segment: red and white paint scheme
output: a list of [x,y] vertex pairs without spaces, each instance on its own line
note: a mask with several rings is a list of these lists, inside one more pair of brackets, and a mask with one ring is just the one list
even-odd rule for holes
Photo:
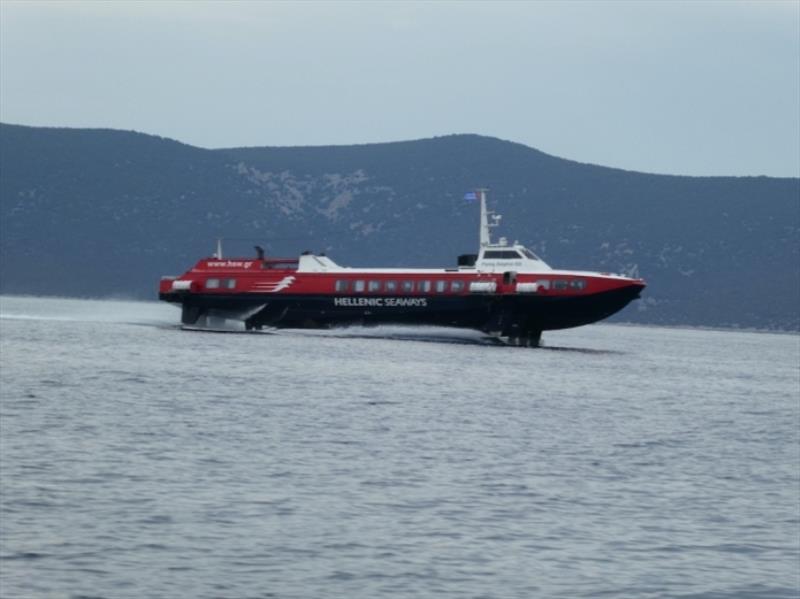
[[305,253],[296,259],[265,257],[260,247],[256,258],[223,258],[220,243],[214,256],[200,261],[180,277],[162,277],[159,292],[160,299],[182,305],[182,324],[204,326],[223,318],[243,321],[247,330],[272,328],[325,328],[338,325],[403,324],[451,326],[481,330],[513,345],[538,346],[542,331],[574,327],[596,322],[617,312],[639,296],[646,283],[640,279],[605,273],[553,269],[534,253],[518,243],[509,244],[504,237],[493,244],[490,231],[499,224],[500,216],[486,209],[486,190],[479,190],[473,195],[480,200],[480,244],[478,253],[459,256],[457,267],[438,269],[384,268],[353,268],[340,266],[326,256]]

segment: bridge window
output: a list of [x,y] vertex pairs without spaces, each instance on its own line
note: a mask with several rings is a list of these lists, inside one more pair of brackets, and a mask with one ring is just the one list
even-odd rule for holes
[[381,281],[371,280],[369,281],[368,282],[368,291],[371,292],[376,292],[380,291],[381,287]]
[[401,288],[404,293],[412,293],[414,289],[414,282],[410,280],[405,280],[401,282]]
[[389,280],[385,282],[385,291],[389,293],[396,293],[397,289],[397,281]]
[[459,293],[463,291],[464,287],[464,282],[459,280],[455,280],[451,282],[451,286],[450,288],[452,293]]
[[530,259],[537,260],[541,260],[538,256],[528,249],[524,248],[521,250],[526,257]]
[[421,280],[423,281],[418,281],[417,285],[417,289],[419,293],[420,292],[426,293],[431,291],[431,281],[427,280]]
[[346,293],[349,289],[349,281],[345,280],[337,280],[335,284],[335,288],[336,292]]
[[521,256],[515,251],[506,250],[502,251],[485,251],[483,258],[486,259],[514,260],[520,260]]
[[219,288],[220,284],[220,280],[216,278],[208,278],[205,283],[205,287],[208,289],[215,289]]
[[365,288],[365,281],[363,280],[357,280],[355,281],[354,282],[354,292],[364,292]]

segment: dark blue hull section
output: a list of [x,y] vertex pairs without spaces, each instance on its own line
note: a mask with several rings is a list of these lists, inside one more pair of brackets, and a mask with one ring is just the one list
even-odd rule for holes
[[568,295],[509,295],[477,294],[458,296],[432,296],[418,297],[299,295],[271,294],[161,294],[160,300],[183,304],[183,324],[195,324],[203,315],[243,319],[248,328],[270,327],[283,328],[323,328],[352,324],[370,325],[387,324],[434,325],[474,329],[506,336],[527,336],[550,330],[569,328],[597,322],[617,312],[639,296],[642,287],[630,286],[625,288],[594,294]]

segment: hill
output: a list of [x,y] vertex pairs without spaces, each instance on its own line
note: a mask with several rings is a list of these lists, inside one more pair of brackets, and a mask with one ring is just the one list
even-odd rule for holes
[[272,254],[293,256],[303,249],[326,252],[343,265],[438,266],[454,264],[456,254],[473,251],[477,244],[477,207],[462,202],[463,193],[478,186],[490,187],[492,202],[504,216],[502,234],[530,246],[554,267],[640,274],[649,282],[644,298],[624,311],[617,319],[648,323],[800,330],[800,179],[757,177],[683,177],[639,173],[568,161],[519,144],[476,135],[456,135],[422,140],[357,146],[203,149],[155,136],[116,130],[39,128],[2,124],[0,130],[0,293],[153,298],[160,274],[178,274],[214,249],[216,237],[225,237],[226,254],[251,255],[257,242]]

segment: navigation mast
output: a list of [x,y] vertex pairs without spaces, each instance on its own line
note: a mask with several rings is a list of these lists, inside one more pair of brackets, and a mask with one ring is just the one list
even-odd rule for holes
[[486,194],[489,190],[485,188],[476,190],[479,196],[480,202],[480,246],[485,247],[491,245],[490,229],[498,226],[502,216],[494,212],[487,209],[486,200]]

